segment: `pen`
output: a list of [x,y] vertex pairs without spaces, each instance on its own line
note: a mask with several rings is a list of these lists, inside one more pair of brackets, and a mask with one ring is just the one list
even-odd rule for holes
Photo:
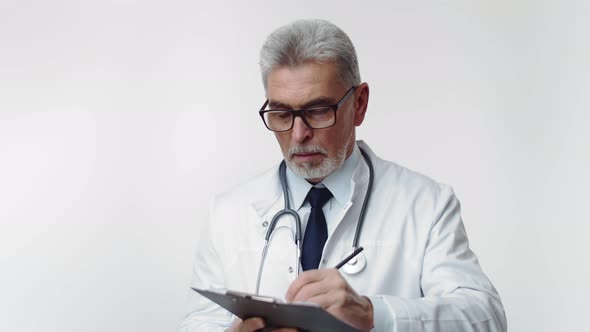
[[354,250],[351,254],[346,257],[339,263],[335,266],[335,269],[338,269],[345,265],[348,262],[362,251],[363,251],[364,248],[361,246]]

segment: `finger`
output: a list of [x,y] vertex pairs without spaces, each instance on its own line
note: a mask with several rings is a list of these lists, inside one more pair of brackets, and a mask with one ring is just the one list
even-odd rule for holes
[[253,317],[255,318],[250,318],[243,321],[239,326],[239,327],[238,331],[242,332],[251,332],[256,331],[265,327],[265,324],[263,319],[258,317]]
[[330,290],[330,284],[326,280],[328,279],[322,279],[322,280],[311,282],[304,285],[298,290],[296,294],[293,295],[292,300],[293,302],[300,301],[309,301],[309,297],[310,298],[326,293]]
[[345,298],[347,295],[345,291],[338,289],[332,289],[330,291],[310,297],[305,301],[309,302],[314,303],[327,310],[328,312],[331,309],[339,307],[345,300]]
[[349,290],[350,288],[347,282],[342,276],[336,269],[327,270],[322,274],[323,278],[315,282],[312,282],[304,285],[299,289],[297,293],[293,295],[293,301],[308,301],[312,297],[327,293],[336,290]]
[[293,301],[294,295],[298,293],[300,288],[309,283],[318,281],[326,277],[328,273],[326,269],[320,270],[309,270],[304,272],[297,277],[289,287],[286,293],[285,297],[287,301]]
[[240,320],[242,319],[236,318],[231,325],[229,329],[226,330],[226,332],[239,331],[239,325],[244,321]]

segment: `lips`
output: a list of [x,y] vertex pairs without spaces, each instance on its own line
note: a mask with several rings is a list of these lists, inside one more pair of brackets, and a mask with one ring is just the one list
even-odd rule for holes
[[310,161],[316,160],[322,157],[327,157],[327,150],[320,146],[308,145],[310,146],[301,146],[297,145],[291,147],[288,152],[289,159],[304,163]]
[[320,155],[322,153],[317,152],[315,153],[302,153],[294,154],[294,156],[303,157],[316,155]]
[[300,153],[294,154],[292,155],[292,159],[296,160],[299,162],[307,162],[320,157],[324,154],[317,152],[313,153]]

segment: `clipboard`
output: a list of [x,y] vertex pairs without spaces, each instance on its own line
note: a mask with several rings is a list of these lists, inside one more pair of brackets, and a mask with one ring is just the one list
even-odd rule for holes
[[242,319],[254,317],[260,317],[264,319],[267,325],[268,330],[275,328],[285,327],[296,328],[311,332],[359,332],[361,331],[338,319],[319,306],[314,304],[301,302],[297,303],[288,303],[271,297],[267,297],[227,290],[207,290],[192,288],[195,291],[213,301]]

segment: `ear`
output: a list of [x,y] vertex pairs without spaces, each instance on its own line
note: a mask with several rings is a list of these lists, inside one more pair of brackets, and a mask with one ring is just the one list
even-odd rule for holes
[[354,99],[355,110],[356,108],[354,122],[357,127],[361,125],[364,120],[368,105],[369,95],[369,85],[365,82],[357,86],[354,96],[355,100]]

